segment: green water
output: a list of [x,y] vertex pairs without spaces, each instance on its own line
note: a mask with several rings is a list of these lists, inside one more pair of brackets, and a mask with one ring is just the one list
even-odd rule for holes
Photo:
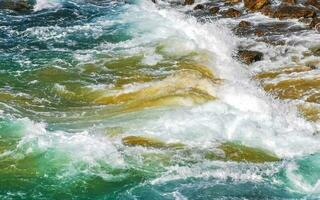
[[[220,89],[232,82],[223,70],[214,70],[213,66],[220,66],[224,61],[226,66],[237,65],[227,53],[233,46],[225,42],[232,39],[219,35],[209,35],[208,47],[221,47],[219,53],[200,45],[207,37],[201,38],[201,34],[212,33],[205,26],[170,8],[157,8],[148,1],[56,1],[47,8],[23,13],[18,13],[7,10],[0,10],[0,194],[0,199],[292,199],[319,199],[320,145],[318,136],[312,135],[315,130],[314,124],[297,117],[296,113],[290,110],[287,116],[282,115],[281,104],[273,103],[265,96],[243,96],[254,103],[267,102],[268,108],[279,107],[271,112],[242,111],[242,102],[236,105],[224,99]],[[246,88],[246,82],[239,74],[238,87]],[[141,141],[124,141],[125,137],[138,136]],[[230,87],[225,89],[228,96]]]

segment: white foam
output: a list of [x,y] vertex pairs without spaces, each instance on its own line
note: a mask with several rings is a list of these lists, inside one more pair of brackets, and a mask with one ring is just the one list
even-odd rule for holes
[[45,9],[50,9],[57,8],[61,7],[61,5],[59,1],[57,0],[37,0],[37,1],[34,7],[34,11],[39,11]]

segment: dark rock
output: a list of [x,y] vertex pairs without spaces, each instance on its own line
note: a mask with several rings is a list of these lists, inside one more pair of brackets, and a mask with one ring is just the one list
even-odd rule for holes
[[223,12],[222,15],[225,17],[231,17],[231,18],[235,17],[239,17],[241,14],[241,12],[233,8],[229,8],[229,9]]
[[320,18],[313,18],[310,24],[311,27],[315,27],[316,25],[320,23]]
[[271,17],[283,19],[281,18],[289,18],[314,17],[316,14],[316,12],[312,9],[306,7],[296,6],[284,5],[280,5],[282,6],[275,7],[273,8],[269,6],[264,8],[265,9],[261,10],[262,13]]
[[238,26],[238,27],[243,28],[251,26],[251,23],[247,21],[241,21]]
[[269,1],[267,0],[244,0],[244,6],[248,9],[254,11],[262,9],[262,8],[268,4],[269,4]]
[[195,10],[201,10],[205,9],[205,6],[203,4],[199,4],[195,6],[194,9]]
[[7,9],[17,11],[24,11],[31,10],[33,7],[34,2],[30,0],[0,0],[0,9]]
[[184,5],[191,5],[195,3],[195,0],[185,0],[184,3]]
[[320,10],[320,1],[318,0],[307,0],[305,4],[306,5],[310,5]]
[[210,7],[209,10],[210,13],[214,15],[215,15],[219,12],[220,8],[218,7]]
[[240,50],[238,54],[239,59],[244,63],[249,65],[250,64],[254,62],[262,60],[263,56],[264,55],[260,52],[256,51],[244,50]]
[[296,0],[283,0],[282,2],[283,4],[292,5],[296,4]]

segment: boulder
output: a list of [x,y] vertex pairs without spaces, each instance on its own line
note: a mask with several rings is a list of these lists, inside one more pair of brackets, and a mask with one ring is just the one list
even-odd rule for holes
[[267,0],[244,0],[244,6],[248,9],[252,11],[260,10],[261,9],[268,4],[269,4],[269,1]]
[[241,13],[241,12],[233,8],[229,8],[229,9],[223,12],[222,14],[224,17],[228,17],[232,18],[236,17],[240,17]]
[[246,64],[250,64],[254,62],[262,60],[263,56],[264,55],[260,52],[256,51],[243,50],[240,50],[238,54],[239,59],[244,63]]

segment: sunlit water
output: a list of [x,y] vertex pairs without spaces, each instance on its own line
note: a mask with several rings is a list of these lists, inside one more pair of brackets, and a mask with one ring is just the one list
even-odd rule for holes
[[[252,39],[236,38],[227,26],[238,21],[207,19],[202,22],[184,12],[190,7],[172,7],[164,2],[157,6],[150,1],[96,1],[74,0],[56,1],[38,0],[33,11],[19,14],[6,10],[0,11],[0,107],[1,111],[0,132],[0,199],[244,199],[320,199],[320,145],[318,121],[304,119],[296,106],[303,98],[292,101],[278,99],[265,92],[259,82],[253,78],[255,74],[292,64],[282,52],[284,47],[269,47]],[[217,152],[220,144],[230,142],[261,149],[277,157],[277,162],[236,162],[232,160],[211,159],[210,152]],[[234,50],[243,43],[251,43],[265,54],[265,59],[249,68],[234,59]],[[311,31],[302,36],[283,36],[289,42],[295,41],[297,46],[286,46],[291,57],[305,51],[320,37]],[[160,142],[153,146],[125,145],[122,139],[129,136],[140,136],[154,138]],[[317,78],[319,73],[316,69],[291,76]],[[270,20],[256,13],[252,18],[263,21]],[[266,79],[264,83],[285,79],[286,75],[273,79]]]

